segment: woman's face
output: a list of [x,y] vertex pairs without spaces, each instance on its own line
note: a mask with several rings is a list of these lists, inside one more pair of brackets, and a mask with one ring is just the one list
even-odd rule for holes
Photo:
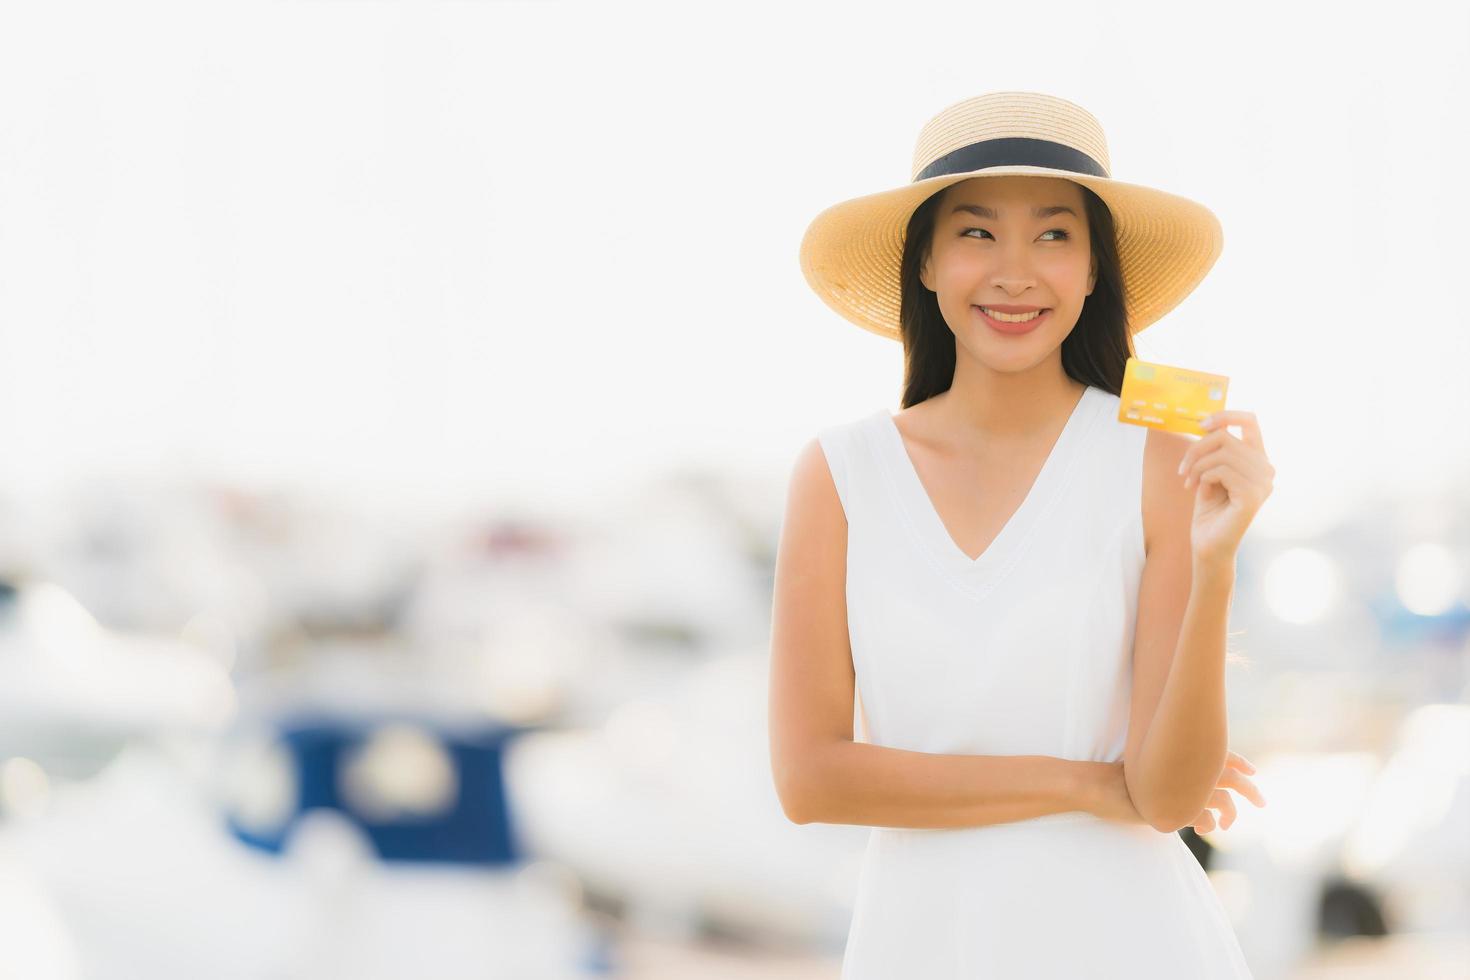
[[[1096,274],[1081,186],[1062,178],[1022,175],[971,178],[947,188],[937,210],[931,250],[919,273],[924,286],[936,293],[940,311],[955,334],[958,346],[998,369],[1014,370],[1035,364],[1055,350],[1075,326],[1087,295],[1093,291]],[[1046,310],[1030,323],[996,323],[981,308],[1001,313],[1011,308]]]

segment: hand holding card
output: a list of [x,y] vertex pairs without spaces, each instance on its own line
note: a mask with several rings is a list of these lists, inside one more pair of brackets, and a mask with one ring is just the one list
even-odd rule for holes
[[[1128,358],[1120,396],[1119,422],[1202,436],[1185,449],[1178,469],[1186,488],[1195,487],[1195,505],[1191,528],[1191,552],[1197,568],[1207,565],[1233,566],[1235,555],[1246,529],[1273,488],[1275,469],[1266,454],[1259,423],[1254,413],[1224,408],[1228,377]],[[1242,429],[1239,438],[1228,430],[1233,426]]]

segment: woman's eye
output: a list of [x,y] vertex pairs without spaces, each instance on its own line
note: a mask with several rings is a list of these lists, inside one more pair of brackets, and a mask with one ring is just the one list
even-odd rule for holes
[[[1054,232],[1061,236],[1061,238],[1052,240],[1065,240],[1070,239],[1070,235],[1066,230],[1059,228],[1055,228],[1043,233],[1044,235],[1053,233]],[[981,228],[967,228],[962,233],[962,237],[968,236],[970,232],[982,232],[988,235],[988,231]]]

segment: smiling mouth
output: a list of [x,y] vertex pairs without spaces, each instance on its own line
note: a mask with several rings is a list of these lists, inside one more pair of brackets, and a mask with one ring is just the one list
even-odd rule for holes
[[978,305],[972,305],[987,326],[997,333],[1016,336],[1028,334],[1036,329],[1052,312],[1051,307],[1025,314],[1003,314]]
[[982,312],[993,319],[1003,323],[1024,323],[1033,320],[1050,311],[1050,308],[1042,308],[1024,313],[1007,313],[987,307],[976,305]]

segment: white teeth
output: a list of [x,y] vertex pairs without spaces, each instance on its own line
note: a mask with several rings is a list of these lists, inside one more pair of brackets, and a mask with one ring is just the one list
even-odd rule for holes
[[1001,322],[1024,322],[1039,316],[1042,310],[1033,311],[1028,313],[1020,314],[1010,314],[997,311],[984,307],[980,307],[986,314]]

